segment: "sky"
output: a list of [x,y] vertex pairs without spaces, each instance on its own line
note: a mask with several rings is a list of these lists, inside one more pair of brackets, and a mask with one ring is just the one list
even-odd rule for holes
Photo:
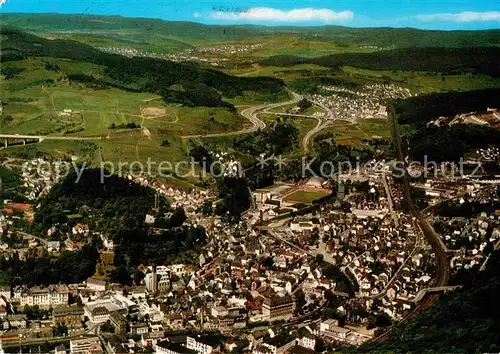
[[210,24],[224,24],[293,25],[340,25],[354,27],[410,27],[426,29],[441,29],[445,30],[460,29],[464,30],[500,28],[500,0],[376,0],[296,0],[292,1],[276,0],[242,0],[236,1],[222,0],[71,0],[0,0],[0,12],[52,13],[80,13],[104,15],[120,15],[130,17],[145,17],[176,21],[192,21]]

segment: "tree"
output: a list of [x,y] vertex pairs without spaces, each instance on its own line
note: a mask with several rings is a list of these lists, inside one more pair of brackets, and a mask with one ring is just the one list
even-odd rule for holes
[[108,321],[101,325],[100,329],[102,332],[115,333],[115,328],[111,323],[108,319]]
[[298,106],[302,112],[306,110],[312,106],[312,104],[308,99],[304,98],[298,104]]
[[53,329],[52,331],[54,337],[58,337],[67,336],[68,334],[68,329],[66,325],[58,323]]
[[213,211],[213,205],[212,201],[205,201],[201,208],[201,213],[202,211],[203,215],[208,216],[212,215]]
[[[145,274],[141,271],[136,268],[134,271],[134,277],[133,275],[135,285],[140,285],[142,281],[145,277]],[[125,292],[126,290],[127,289],[122,290]]]
[[320,338],[316,338],[315,346],[314,350],[316,351],[314,352],[319,352],[320,353],[325,351],[326,349],[326,348],[324,340]]

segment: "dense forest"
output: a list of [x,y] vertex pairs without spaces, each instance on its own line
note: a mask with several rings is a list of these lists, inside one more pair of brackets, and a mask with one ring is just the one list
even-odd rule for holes
[[307,58],[292,56],[274,56],[263,60],[262,64],[268,66],[291,66],[301,64],[313,64],[335,68],[347,65],[363,69],[382,70],[418,71],[437,72],[449,74],[472,73],[489,75],[493,77],[500,77],[500,47],[473,48],[406,48],[367,53],[341,53],[315,58]]
[[468,283],[461,288],[442,296],[436,304],[420,313],[392,331],[386,342],[372,345],[365,348],[368,353],[469,353],[500,352],[500,304],[498,300],[500,296],[500,252],[496,251],[490,258],[486,270],[468,278]]
[[487,108],[492,107],[497,108],[499,103],[500,89],[489,89],[460,92],[450,92],[421,95],[398,101],[395,106],[395,110],[398,116],[398,120],[400,124],[409,124],[419,128],[426,125],[428,122],[433,121],[442,116],[449,116],[476,111],[486,111]]
[[400,124],[409,126],[407,137],[412,158],[422,162],[427,155],[427,161],[458,161],[467,152],[471,150],[500,144],[500,131],[488,126],[468,124],[456,124],[451,126],[445,125],[440,126],[432,125],[428,126],[429,122],[436,120],[442,116],[452,117],[459,114],[477,111],[485,111],[490,107],[498,107],[498,97],[500,97],[500,89],[486,89],[466,92],[455,92],[428,94],[397,101],[394,107]]
[[[172,209],[167,200],[161,198],[159,213],[151,211],[154,204],[154,191],[128,180],[115,175],[101,180],[101,169],[85,169],[78,180],[76,174],[71,174],[53,187],[48,195],[41,200],[35,214],[34,231],[45,237],[48,228],[56,226],[63,231],[76,222],[72,217],[78,214],[78,219],[89,224],[91,234],[101,233],[113,239],[116,245],[114,263],[116,270],[112,275],[112,279],[123,284],[130,284],[138,264],[148,264],[159,265],[177,262],[189,263],[195,261],[197,248],[202,247],[205,242],[205,230],[200,227],[185,226],[186,216],[182,208]],[[94,273],[97,257],[94,262],[74,274],[72,280],[88,277],[90,267]],[[157,215],[155,225],[145,225],[145,216],[148,212]],[[50,260],[56,267],[64,253],[59,258]],[[89,257],[89,263],[94,258]],[[31,261],[38,262],[38,258]]]
[[71,59],[105,66],[105,78],[93,80],[87,77],[72,77],[73,80],[84,80],[98,86],[110,85],[127,90],[146,92],[153,92],[163,96],[167,102],[175,102],[190,106],[224,106],[234,109],[233,106],[223,101],[222,97],[234,97],[242,94],[246,91],[256,91],[272,95],[281,91],[284,85],[282,81],[274,78],[262,77],[244,78],[231,76],[215,70],[203,68],[197,63],[179,63],[147,57],[128,57],[102,52],[88,45],[74,41],[64,40],[49,40],[13,29],[3,27],[0,32],[2,36],[2,50],[0,58],[2,62],[23,59],[29,57],[47,57]]
[[49,256],[46,252],[40,253],[34,250],[28,254],[26,260],[20,260],[17,254],[10,258],[2,258],[0,261],[0,284],[13,286],[20,285],[26,285],[30,286],[39,285],[46,285],[62,283],[66,284],[77,283],[83,281],[94,274],[99,255],[95,244],[87,244],[82,249],[73,252],[67,251],[62,251],[58,257]]
[[240,138],[235,138],[233,146],[236,150],[254,156],[262,154],[270,155],[275,154],[276,156],[291,152],[300,147],[299,138],[299,132],[296,127],[289,123],[279,121],[269,125],[264,129]]
[[281,170],[276,173],[277,177],[282,180],[293,181],[298,181],[315,176],[332,177],[339,172],[339,170],[347,171],[355,169],[357,163],[365,163],[374,157],[374,151],[367,148],[357,148],[336,144],[334,133],[320,133],[313,138],[314,155],[311,156],[288,159],[286,163]]
[[3,204],[3,200],[8,199],[16,201],[23,201],[24,197],[22,193],[21,179],[19,174],[5,167],[0,166],[0,205]]
[[500,130],[485,126],[469,124],[457,124],[450,126],[444,126],[440,127],[432,126],[420,129],[409,138],[409,143],[411,155],[414,160],[423,161],[427,155],[427,161],[443,162],[447,161],[454,162],[458,162],[464,155],[468,151],[479,148],[486,148],[491,145],[496,145],[500,144]]

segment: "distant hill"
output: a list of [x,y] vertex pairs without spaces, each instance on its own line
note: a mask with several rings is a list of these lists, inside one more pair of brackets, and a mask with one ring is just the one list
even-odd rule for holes
[[451,74],[469,73],[484,74],[496,77],[500,76],[500,47],[443,48],[431,47],[424,48],[405,48],[367,53],[341,53],[315,58],[306,58],[294,56],[274,56],[261,61],[262,65],[275,66],[291,66],[301,64],[314,64],[329,67],[339,67],[347,65],[359,68],[377,70],[424,71]]
[[300,27],[271,27],[247,25],[207,25],[191,22],[170,22],[157,19],[137,18],[127,18],[119,16],[100,16],[76,14],[72,15],[60,14],[0,14],[0,20],[3,25],[15,26],[24,30],[43,33],[67,32],[72,33],[101,33],[121,31],[133,32],[144,38],[148,36],[158,36],[174,38],[190,44],[197,43],[201,40],[208,42],[232,41],[270,35],[291,34],[319,41],[335,42],[340,45],[347,45],[374,46],[388,48],[421,47],[477,47],[500,46],[500,30],[468,31],[440,31],[420,30],[409,28],[353,28],[338,26]]
[[391,332],[390,336],[386,342],[364,347],[365,351],[371,353],[471,353],[500,352],[500,304],[498,300],[500,296],[500,252],[496,251],[491,257],[486,270],[477,274],[470,274],[468,283],[462,288],[442,296],[436,304],[420,313]]
[[2,39],[2,49],[0,56],[1,62],[17,60],[32,57],[46,57],[70,59],[101,65],[105,67],[105,77],[93,78],[95,77],[82,78],[87,82],[94,81],[100,85],[114,86],[126,90],[141,92],[150,92],[162,95],[167,102],[175,102],[190,106],[226,106],[235,108],[221,100],[225,97],[234,97],[242,94],[246,91],[253,91],[268,94],[274,94],[283,90],[284,84],[280,79],[263,77],[245,78],[231,76],[215,70],[205,68],[195,63],[179,63],[158,59],[143,57],[137,57],[131,58],[103,52],[80,42],[65,40],[49,40],[14,29],[2,28],[0,32]]

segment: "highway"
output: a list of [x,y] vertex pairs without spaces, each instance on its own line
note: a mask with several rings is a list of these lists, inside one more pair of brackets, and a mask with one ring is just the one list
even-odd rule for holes
[[311,138],[320,131],[326,127],[335,120],[333,111],[319,102],[311,101],[314,104],[318,106],[326,112],[327,117],[319,117],[306,115],[270,112],[270,110],[280,107],[298,103],[304,97],[294,92],[288,91],[292,98],[292,99],[285,102],[266,104],[251,107],[244,110],[239,113],[253,124],[251,127],[231,132],[207,134],[201,134],[182,136],[183,139],[210,137],[228,136],[252,133],[265,128],[266,124],[257,115],[261,113],[268,114],[273,114],[279,116],[288,116],[306,118],[312,118],[317,119],[318,122],[316,126],[305,135],[302,141],[304,147],[304,151],[306,154],[310,151],[309,146]]
[[317,125],[314,128],[307,132],[303,139],[303,143],[304,151],[305,154],[309,153],[310,149],[310,142],[311,138],[322,130],[326,127],[332,122],[330,121],[324,121],[320,118],[316,118],[318,121]]
[[227,136],[245,134],[252,133],[265,128],[267,124],[256,116],[262,111],[264,113],[269,113],[268,110],[276,108],[283,106],[294,104],[300,101],[303,98],[299,95],[291,92],[290,93],[294,98],[285,102],[266,104],[251,107],[241,111],[241,115],[247,119],[252,123],[252,127],[247,128],[236,131],[221,133],[205,134],[201,134],[182,136],[182,138],[186,139],[193,138],[210,137]]

